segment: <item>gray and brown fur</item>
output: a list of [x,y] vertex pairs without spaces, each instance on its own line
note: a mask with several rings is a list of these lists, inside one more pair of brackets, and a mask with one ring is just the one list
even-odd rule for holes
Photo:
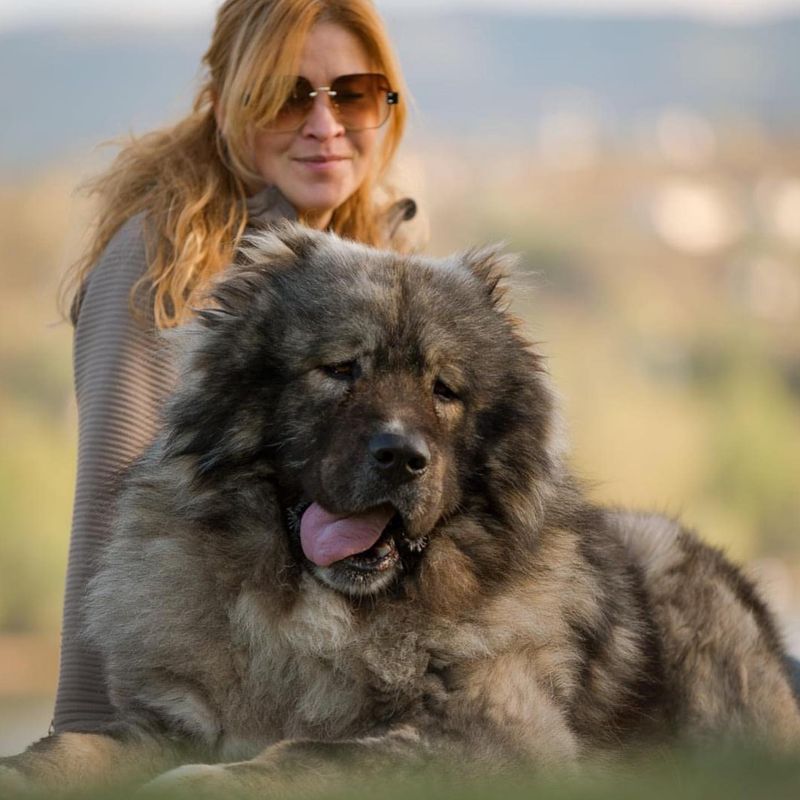
[[[26,775],[63,786],[70,776],[114,774],[124,765],[147,763],[151,775],[185,761],[217,765],[182,768],[161,779],[168,785],[261,791],[305,788],[352,772],[439,758],[487,769],[524,764],[552,766],[680,737],[748,736],[791,748],[800,743],[800,718],[775,623],[751,584],[721,554],[664,517],[596,507],[586,500],[565,464],[561,425],[543,365],[505,309],[500,284],[508,259],[493,248],[438,260],[380,252],[291,225],[256,235],[214,291],[212,305],[175,337],[185,359],[181,387],[166,411],[164,432],[125,478],[113,536],[89,599],[88,632],[103,652],[119,724],[102,736],[76,738],[95,758],[76,757],[75,735],[57,736],[10,764]],[[335,566],[323,571],[305,561],[287,521],[287,508],[315,499],[333,511],[360,511],[388,500],[401,513],[409,546],[389,580],[359,583]],[[386,427],[423,437],[431,456],[424,474],[393,486],[374,475],[366,449],[370,437]],[[350,365],[344,379],[328,369],[336,364]]]

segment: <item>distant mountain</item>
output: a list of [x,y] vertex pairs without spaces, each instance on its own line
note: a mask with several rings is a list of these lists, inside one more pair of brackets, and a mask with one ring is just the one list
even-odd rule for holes
[[[777,131],[800,128],[800,16],[751,25],[725,25],[678,18],[469,14],[424,15],[406,14],[388,19],[417,107],[417,130],[456,137],[525,131],[553,107],[566,102],[590,109],[605,129],[623,135],[631,124],[671,105],[687,108],[716,121],[754,119]],[[141,132],[180,114],[189,104],[201,54],[207,44],[207,30],[174,30],[49,28],[0,32],[0,170],[25,169],[88,151],[97,142],[132,130]]]

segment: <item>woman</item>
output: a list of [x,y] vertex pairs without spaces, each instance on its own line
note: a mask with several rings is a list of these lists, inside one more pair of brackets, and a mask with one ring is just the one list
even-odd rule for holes
[[416,213],[412,200],[379,204],[382,181],[402,136],[405,120],[401,77],[379,17],[369,0],[228,0],[220,8],[210,48],[203,59],[209,74],[195,101],[193,112],[174,126],[131,142],[92,187],[101,202],[98,221],[88,253],[76,270],[72,317],[75,328],[75,374],[80,424],[78,476],[66,592],[59,687],[54,718],[54,731],[92,731],[113,717],[99,659],[80,639],[81,603],[95,558],[107,535],[113,477],[143,449],[154,433],[161,405],[175,379],[169,357],[159,346],[158,331],[188,319],[210,279],[229,263],[238,242],[249,224],[288,217],[370,244],[406,249],[399,228]]

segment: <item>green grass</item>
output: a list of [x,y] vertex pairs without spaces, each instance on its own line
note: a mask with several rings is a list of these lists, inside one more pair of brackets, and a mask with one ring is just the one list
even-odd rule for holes
[[[538,800],[666,800],[691,800],[768,798],[772,800],[796,800],[800,795],[800,758],[780,757],[752,751],[720,750],[709,753],[668,751],[641,757],[634,763],[611,767],[590,767],[573,774],[552,773],[547,775],[522,772],[502,776],[467,778],[457,767],[448,770],[426,769],[411,775],[394,775],[368,781],[352,780],[345,786],[333,786],[325,793],[297,794],[296,798],[314,798],[318,800],[407,800],[413,798],[428,800],[520,800],[531,798]],[[135,790],[129,786],[110,791],[77,793],[69,796],[98,800],[120,800],[133,796]],[[171,800],[170,794],[163,794],[163,800]],[[268,792],[259,797],[270,797]]]

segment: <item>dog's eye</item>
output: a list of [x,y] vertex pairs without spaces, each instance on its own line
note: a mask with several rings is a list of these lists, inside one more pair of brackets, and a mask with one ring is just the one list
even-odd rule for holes
[[459,399],[458,395],[446,384],[441,379],[437,379],[434,384],[433,391],[435,396],[440,400],[446,402],[452,402]]
[[359,368],[356,361],[347,361],[334,364],[324,365],[321,368],[325,374],[336,379],[349,380],[355,379],[359,373]]

